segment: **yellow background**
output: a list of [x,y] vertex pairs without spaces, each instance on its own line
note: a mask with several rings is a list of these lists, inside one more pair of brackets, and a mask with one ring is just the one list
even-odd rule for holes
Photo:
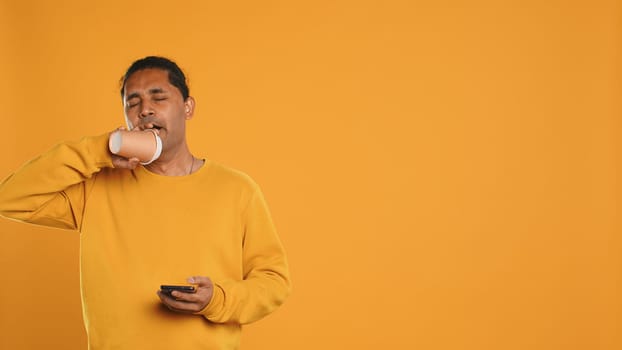
[[[0,156],[0,178],[59,141],[99,134],[124,123],[117,81],[133,60],[152,53],[172,57],[186,70],[198,107],[189,127],[190,146],[194,153],[246,171],[261,184],[290,259],[295,292],[278,312],[244,329],[242,347],[250,349],[622,349],[622,253],[620,203],[622,6],[616,1],[191,1],[46,1],[2,0],[0,7]],[[85,349],[86,343],[80,308],[78,263],[78,234],[0,220],[0,349]]]

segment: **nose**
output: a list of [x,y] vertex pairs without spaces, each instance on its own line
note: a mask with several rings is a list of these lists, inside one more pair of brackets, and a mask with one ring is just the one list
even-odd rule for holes
[[141,109],[139,115],[139,117],[143,118],[145,117],[154,115],[154,111],[150,103],[146,101],[144,101],[141,105]]

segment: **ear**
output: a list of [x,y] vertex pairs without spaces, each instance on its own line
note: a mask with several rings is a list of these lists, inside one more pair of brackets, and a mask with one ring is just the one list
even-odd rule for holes
[[195,105],[196,103],[193,97],[189,96],[184,103],[185,113],[185,119],[188,120],[192,118],[194,114]]

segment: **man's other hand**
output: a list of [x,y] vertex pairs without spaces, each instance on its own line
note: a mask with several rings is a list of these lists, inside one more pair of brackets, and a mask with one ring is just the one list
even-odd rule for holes
[[187,279],[188,283],[197,285],[197,289],[195,293],[188,293],[177,291],[173,291],[170,296],[159,291],[157,293],[161,301],[172,311],[184,313],[195,313],[204,309],[209,303],[213,294],[213,283],[208,277],[200,276],[194,276]]

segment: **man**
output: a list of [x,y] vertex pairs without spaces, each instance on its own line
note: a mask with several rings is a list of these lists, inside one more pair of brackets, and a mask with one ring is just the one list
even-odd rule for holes
[[[30,223],[80,231],[80,263],[83,312],[90,349],[238,349],[241,325],[258,320],[276,309],[289,294],[290,284],[286,258],[259,187],[246,175],[209,160],[195,157],[188,148],[185,131],[186,121],[194,115],[195,101],[189,94],[185,76],[175,63],[165,58],[150,56],[134,62],[123,76],[121,90],[128,128],[135,130],[153,129],[162,139],[162,156],[144,167],[137,158],[127,159],[111,154],[108,149],[109,133],[72,142],[62,143],[26,164],[0,184],[0,214],[8,218]],[[168,296],[157,289],[160,285],[185,281],[198,287],[196,293],[174,292]]]

